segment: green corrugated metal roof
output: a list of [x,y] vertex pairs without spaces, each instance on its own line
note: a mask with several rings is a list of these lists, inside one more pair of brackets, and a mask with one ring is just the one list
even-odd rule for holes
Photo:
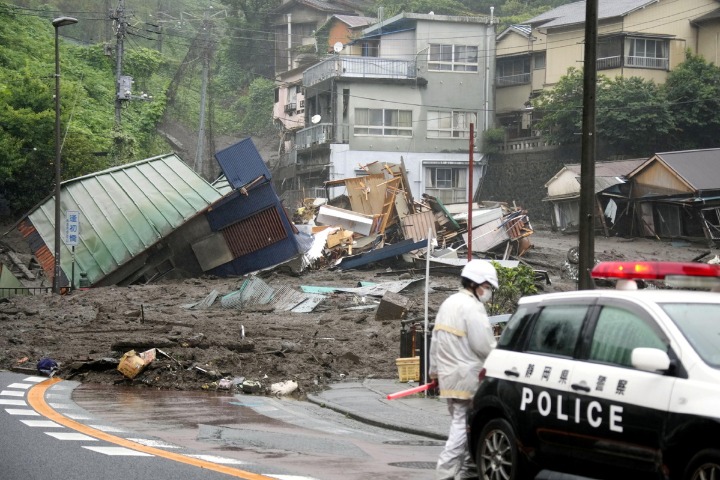
[[[61,261],[63,270],[70,279],[72,267],[72,251],[64,242],[65,237],[64,226],[66,211],[80,211],[80,240],[75,249],[76,279],[80,272],[86,272],[91,283],[97,281],[145,250],[222,197],[221,193],[196,173],[175,154],[167,154],[99,172],[62,183],[61,203],[62,227]],[[50,251],[54,253],[54,196],[48,199],[32,212],[28,216]]]

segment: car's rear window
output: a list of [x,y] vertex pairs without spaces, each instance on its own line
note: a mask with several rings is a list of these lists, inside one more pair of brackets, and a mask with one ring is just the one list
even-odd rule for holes
[[659,305],[680,329],[685,337],[705,363],[715,368],[720,368],[720,304],[699,303],[695,304],[687,303],[667,303]]

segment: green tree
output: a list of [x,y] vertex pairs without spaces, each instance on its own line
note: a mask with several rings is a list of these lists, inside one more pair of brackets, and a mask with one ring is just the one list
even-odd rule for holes
[[[661,150],[667,145],[666,139],[673,126],[673,121],[664,92],[656,84],[638,77],[617,77],[612,79],[599,75],[596,91],[596,131],[598,144],[606,149],[606,154],[619,154],[645,156]],[[583,73],[581,69],[570,68],[553,89],[542,93],[533,103],[540,118],[539,127],[550,142],[561,144],[571,144],[581,142],[583,101]]]
[[247,95],[241,97],[238,103],[243,116],[239,126],[239,130],[247,134],[255,135],[269,131],[272,127],[272,110],[274,102],[274,82],[263,78],[257,78],[251,84]]
[[707,61],[699,55],[694,55],[688,51],[686,55],[686,60],[670,72],[664,87],[665,94],[669,102],[670,113],[674,117],[675,125],[672,137],[673,144],[672,148],[677,150],[716,147],[720,145],[718,134],[720,130],[720,67]]
[[383,7],[383,16],[385,20],[403,12],[426,14],[432,12],[439,15],[470,15],[474,12],[466,6],[460,1],[456,0],[376,0],[374,7],[371,11],[366,13],[371,16],[377,16],[379,7]]

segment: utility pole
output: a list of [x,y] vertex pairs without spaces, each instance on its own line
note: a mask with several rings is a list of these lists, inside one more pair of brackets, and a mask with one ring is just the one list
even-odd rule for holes
[[207,93],[210,61],[214,48],[214,43],[211,39],[211,33],[213,25],[209,20],[207,12],[205,12],[204,20],[202,26],[203,34],[201,93],[200,116],[197,147],[194,166],[194,170],[202,175],[209,180],[211,172],[207,171],[204,160],[206,132],[205,128],[206,118]]
[[583,98],[581,165],[580,216],[579,243],[579,265],[578,288],[582,290],[595,288],[589,272],[594,266],[595,190],[595,166],[596,144],[595,108],[597,75],[597,38],[598,0],[586,0],[586,16],[584,62]]
[[122,100],[126,95],[129,96],[129,89],[130,85],[121,85],[122,80],[122,69],[124,50],[124,40],[127,30],[127,23],[125,15],[125,4],[124,0],[119,0],[118,5],[115,11],[111,13],[110,17],[116,24],[116,49],[115,53],[116,65],[116,85],[115,108],[115,125],[116,129],[120,127],[121,123],[121,116]]

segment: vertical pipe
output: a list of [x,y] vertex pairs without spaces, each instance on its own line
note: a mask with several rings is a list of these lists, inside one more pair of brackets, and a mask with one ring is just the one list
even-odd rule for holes
[[287,37],[288,35],[287,44],[287,69],[288,71],[292,70],[292,57],[291,53],[292,45],[292,33],[291,14],[287,13]]
[[468,190],[468,207],[467,230],[467,259],[469,263],[473,256],[472,245],[472,222],[473,200],[474,193],[473,182],[473,172],[474,168],[473,161],[474,137],[474,124],[470,122],[469,148]]

